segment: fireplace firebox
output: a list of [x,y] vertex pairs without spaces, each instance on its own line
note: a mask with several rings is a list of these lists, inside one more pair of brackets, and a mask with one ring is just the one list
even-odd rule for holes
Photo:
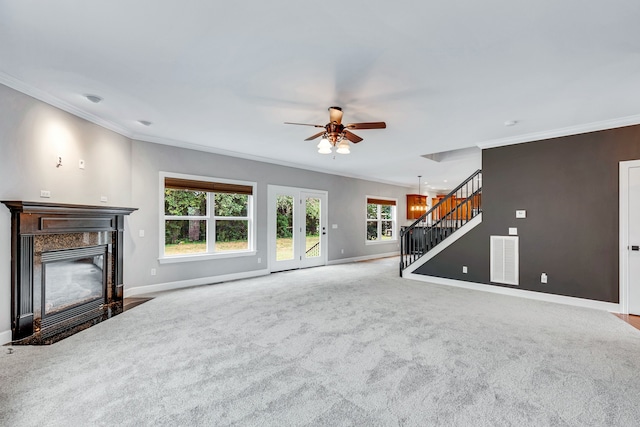
[[14,344],[49,344],[121,312],[122,308],[123,287],[122,280],[124,217],[136,209],[130,208],[70,205],[14,201],[4,201],[11,211],[12,216],[12,339]]

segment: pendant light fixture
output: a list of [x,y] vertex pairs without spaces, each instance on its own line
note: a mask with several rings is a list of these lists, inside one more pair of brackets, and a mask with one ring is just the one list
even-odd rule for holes
[[407,219],[412,219],[414,220],[420,218],[427,210],[427,196],[421,194],[421,175],[418,175],[418,194],[407,194]]

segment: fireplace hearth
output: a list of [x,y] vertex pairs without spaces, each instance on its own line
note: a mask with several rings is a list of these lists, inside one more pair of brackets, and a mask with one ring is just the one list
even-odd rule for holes
[[3,201],[12,212],[12,344],[50,344],[117,314],[122,311],[123,287],[122,283],[124,216],[136,210],[129,208],[69,205],[14,201]]

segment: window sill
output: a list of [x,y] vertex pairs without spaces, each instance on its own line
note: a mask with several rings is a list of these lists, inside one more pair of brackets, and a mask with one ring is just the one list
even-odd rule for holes
[[232,252],[224,253],[217,253],[213,254],[209,253],[203,254],[194,254],[177,256],[163,257],[158,258],[159,264],[167,264],[187,262],[202,261],[221,259],[254,256],[258,253],[255,250],[253,251]]
[[391,244],[397,244],[398,240],[399,239],[393,238],[395,239],[383,240],[373,240],[375,241],[367,240],[365,241],[365,245],[372,245]]

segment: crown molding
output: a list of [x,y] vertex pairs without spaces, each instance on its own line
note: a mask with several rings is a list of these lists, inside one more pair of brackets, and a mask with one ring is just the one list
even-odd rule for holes
[[258,156],[216,148],[188,142],[146,135],[132,132],[112,122],[103,119],[78,108],[46,92],[27,84],[12,76],[0,71],[0,83],[31,97],[114,132],[131,139],[158,144],[171,146],[250,160],[322,173],[391,185],[410,188],[410,185],[391,181],[381,180],[355,174],[341,173],[320,168]]
[[375,179],[367,176],[342,172],[338,172],[313,166],[296,163],[254,155],[246,153],[237,152],[183,141],[140,134],[134,134],[129,138],[139,141],[193,150],[231,157],[271,164],[320,173],[349,178],[357,179],[384,184],[408,188],[412,188],[412,185],[386,180]]
[[510,137],[486,141],[478,143],[477,146],[482,149],[494,148],[504,146],[530,142],[586,133],[599,131],[640,124],[640,114],[636,115],[578,125],[545,131],[526,134]]
[[131,138],[131,132],[128,130],[114,123],[89,113],[70,104],[46,92],[25,83],[12,76],[0,71],[0,83],[29,96],[45,103],[53,106],[73,115],[112,131],[126,137]]

